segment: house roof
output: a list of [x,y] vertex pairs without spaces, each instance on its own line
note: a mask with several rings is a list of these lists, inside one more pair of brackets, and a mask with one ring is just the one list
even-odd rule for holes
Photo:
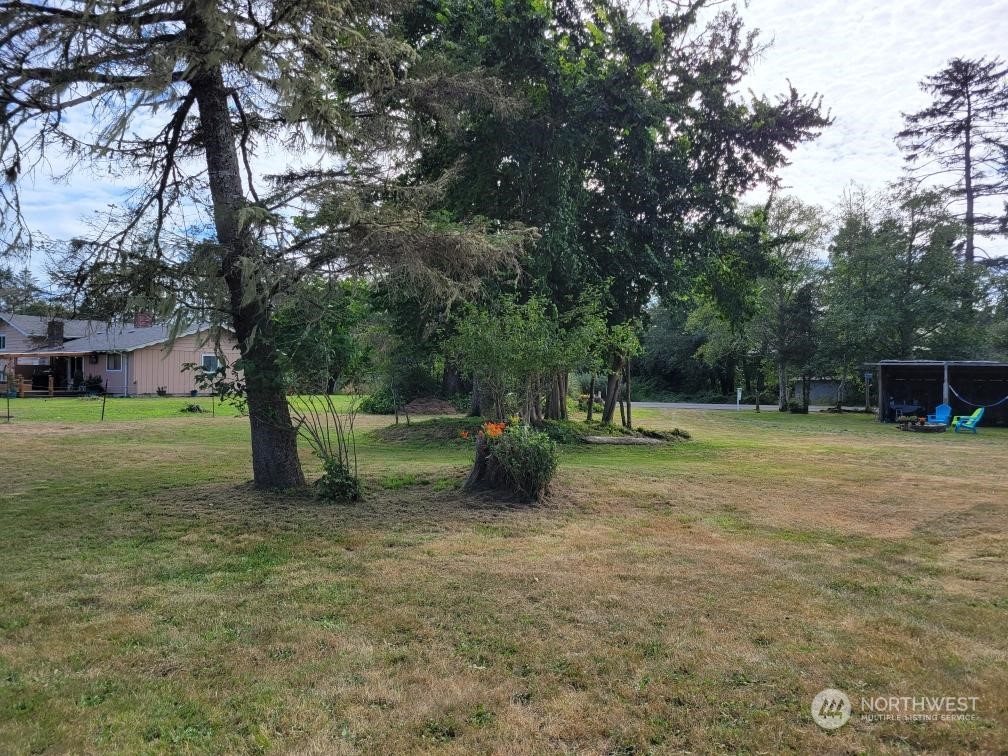
[[[103,332],[66,342],[62,348],[37,350],[63,354],[76,353],[111,352],[129,352],[163,343],[169,340],[171,333],[170,326],[160,324],[147,327],[136,327],[132,325],[116,325]],[[178,337],[191,335],[206,329],[206,325],[193,325],[177,333]]]
[[[25,336],[29,337],[46,338],[48,323],[55,318],[45,316],[27,315],[0,312],[0,318]],[[108,329],[108,323],[94,320],[66,319],[56,318],[64,323],[64,339],[75,339],[103,332]]]
[[983,360],[882,360],[878,362],[865,363],[865,367],[941,367],[947,365],[951,367],[979,367],[1008,368],[1008,363],[996,361]]
[[[63,345],[54,347],[42,346],[24,351],[24,356],[56,356],[79,355],[107,352],[130,352],[167,342],[171,335],[171,328],[163,323],[147,327],[137,327],[131,324],[113,325],[103,324],[103,332],[95,333],[66,341]],[[178,337],[193,335],[208,330],[208,324],[194,324],[174,334]]]

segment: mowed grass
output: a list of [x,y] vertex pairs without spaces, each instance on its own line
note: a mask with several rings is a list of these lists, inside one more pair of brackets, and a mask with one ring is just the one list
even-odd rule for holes
[[[688,428],[694,440],[664,447],[565,447],[559,479],[549,504],[525,507],[459,491],[471,453],[465,444],[382,442],[366,434],[390,419],[361,416],[359,453],[368,498],[355,506],[324,506],[302,496],[257,493],[249,485],[248,421],[228,414],[189,416],[157,409],[180,400],[152,399],[102,425],[58,404],[18,404],[14,422],[0,427],[4,476],[0,504],[0,751],[402,753],[416,751],[536,753],[763,752],[1003,752],[1008,738],[1008,431],[983,428],[978,436],[903,434],[863,416],[793,416],[770,412],[635,411],[635,421],[652,428]],[[860,696],[979,696],[977,722],[864,722],[858,716]],[[808,711],[812,696],[825,687],[840,687],[854,700],[855,718],[836,733],[820,731]],[[319,468],[304,450],[310,475]]]

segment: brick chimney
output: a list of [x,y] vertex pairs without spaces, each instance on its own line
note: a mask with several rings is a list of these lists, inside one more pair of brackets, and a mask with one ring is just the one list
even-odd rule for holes
[[135,328],[148,328],[154,326],[154,317],[149,311],[143,310],[138,310],[134,316],[133,324]]
[[64,321],[54,319],[49,321],[47,325],[46,344],[47,348],[55,348],[62,347],[64,342]]

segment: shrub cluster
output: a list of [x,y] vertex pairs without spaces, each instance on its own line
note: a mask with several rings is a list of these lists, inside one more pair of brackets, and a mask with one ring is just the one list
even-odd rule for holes
[[323,458],[323,474],[315,483],[315,491],[317,496],[324,501],[335,503],[341,503],[359,501],[362,497],[362,490],[360,480],[343,461],[336,457]]
[[362,399],[359,405],[359,411],[366,414],[383,415],[387,415],[394,414],[396,409],[395,398],[392,389],[387,383]]
[[559,459],[556,443],[545,433],[533,430],[525,424],[509,425],[500,435],[493,440],[491,453],[509,480],[515,492],[531,500],[538,500],[545,494],[558,466]]

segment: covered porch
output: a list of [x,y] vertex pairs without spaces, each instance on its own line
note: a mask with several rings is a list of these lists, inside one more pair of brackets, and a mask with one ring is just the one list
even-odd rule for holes
[[97,364],[98,354],[61,349],[41,350],[18,353],[0,353],[0,396],[8,394],[19,397],[50,397],[79,395],[87,392],[85,382],[88,364]]
[[968,415],[981,406],[986,408],[981,425],[1008,425],[1008,363],[989,361],[975,361],[885,360],[865,366],[875,370],[879,401],[878,417],[880,422],[892,422],[897,416],[914,414],[921,415],[934,413],[937,406],[943,403],[952,407],[952,415]]

